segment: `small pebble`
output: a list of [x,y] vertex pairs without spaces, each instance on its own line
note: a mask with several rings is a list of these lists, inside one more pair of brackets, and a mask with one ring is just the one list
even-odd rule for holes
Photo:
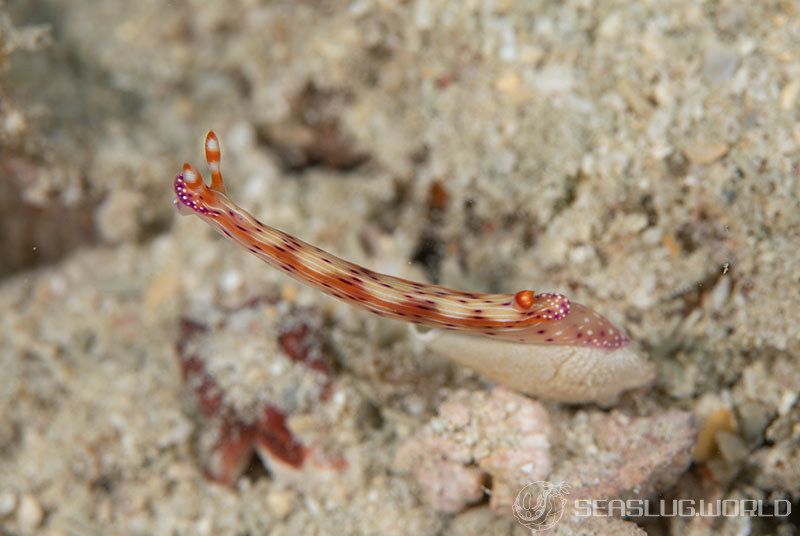
[[739,462],[745,459],[749,454],[749,450],[742,439],[736,434],[724,430],[719,432],[715,436],[715,440],[723,459],[729,462]]
[[730,294],[731,286],[731,277],[722,277],[718,283],[714,287],[708,298],[708,302],[711,309],[717,311],[721,310],[727,301]]
[[284,519],[295,508],[296,496],[294,492],[286,490],[281,491],[272,491],[267,497],[267,503],[272,513],[279,519]]
[[697,141],[685,148],[684,152],[687,157],[693,164],[706,165],[716,161],[727,153],[730,147],[727,143],[721,141],[711,142]]
[[17,505],[17,498],[15,494],[9,491],[4,492],[0,493],[0,518],[3,518],[13,513]]
[[648,116],[653,110],[653,106],[648,100],[639,87],[633,83],[625,80],[620,80],[617,84],[617,90],[625,101],[628,107],[637,115],[641,117]]
[[499,77],[495,82],[495,88],[502,93],[513,94],[518,92],[521,85],[521,81],[519,77],[516,73],[510,72]]
[[201,535],[210,534],[212,530],[212,522],[209,518],[205,517],[195,523],[194,528],[195,534]]
[[714,83],[722,83],[731,79],[736,71],[739,61],[739,57],[736,51],[720,47],[713,47],[706,53],[703,74],[705,78]]
[[781,394],[780,400],[778,408],[778,413],[781,415],[787,415],[794,406],[798,398],[798,393],[791,391],[787,391]]
[[740,432],[745,439],[751,443],[759,443],[763,441],[764,433],[772,418],[773,414],[769,407],[758,402],[748,401],[739,406],[739,411],[741,428]]
[[223,291],[227,293],[231,293],[241,289],[243,282],[243,275],[237,270],[227,270],[223,275],[220,282],[220,285]]
[[736,430],[737,426],[735,415],[730,409],[723,407],[710,414],[705,420],[697,436],[694,452],[694,461],[699,463],[710,460],[719,446],[716,441],[717,436],[722,432],[732,432]]
[[3,128],[8,135],[16,137],[22,135],[27,128],[27,123],[23,114],[16,110],[11,109],[7,113],[4,121]]
[[33,495],[27,494],[21,498],[17,512],[17,523],[20,529],[24,532],[32,532],[40,526],[44,517],[44,512],[41,506],[37,500]]
[[788,111],[793,109],[797,100],[798,95],[800,92],[800,78],[796,78],[785,85],[780,94],[780,105],[782,110]]

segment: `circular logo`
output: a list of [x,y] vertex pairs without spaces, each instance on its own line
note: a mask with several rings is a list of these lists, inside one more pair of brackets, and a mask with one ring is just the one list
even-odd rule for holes
[[535,533],[553,528],[562,517],[566,503],[565,495],[569,493],[569,488],[565,481],[557,485],[544,481],[537,481],[528,484],[518,494],[512,507],[513,512],[519,523]]

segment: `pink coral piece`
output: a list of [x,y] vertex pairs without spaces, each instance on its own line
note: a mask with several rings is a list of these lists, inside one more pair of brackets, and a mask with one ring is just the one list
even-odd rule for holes
[[[232,485],[246,468],[255,452],[271,470],[286,468],[293,470],[301,468],[309,457],[310,449],[294,436],[287,424],[287,413],[275,404],[268,401],[257,402],[257,412],[243,412],[227,399],[226,393],[212,374],[197,349],[190,344],[197,337],[208,336],[211,328],[194,320],[184,319],[181,325],[181,336],[176,346],[184,379],[193,392],[196,407],[206,422],[219,424],[205,456],[205,472],[209,478],[226,485]],[[287,360],[300,363],[324,377],[320,398],[321,403],[331,394],[332,378],[323,357],[313,325],[303,320],[307,315],[296,311],[288,315],[277,335],[277,346]],[[346,462],[342,460],[333,460],[338,467],[346,467]],[[254,302],[242,308],[254,307]],[[231,310],[228,314],[233,314],[238,310]]]

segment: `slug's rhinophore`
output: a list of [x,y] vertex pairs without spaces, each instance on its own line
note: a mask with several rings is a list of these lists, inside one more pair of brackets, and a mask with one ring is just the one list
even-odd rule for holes
[[209,131],[205,141],[205,154],[211,174],[211,185],[206,185],[199,172],[187,163],[174,179],[175,203],[181,213],[197,215],[215,229],[269,264],[293,277],[326,293],[380,315],[436,328],[423,337],[435,352],[471,368],[500,383],[530,395],[568,402],[611,401],[622,391],[648,383],[653,377],[653,369],[629,348],[629,340],[608,320],[585,306],[570,301],[563,295],[525,290],[512,294],[490,294],[459,291],[440,286],[415,282],[379,273],[346,261],[260,222],[228,198],[220,170],[220,145],[215,133]]

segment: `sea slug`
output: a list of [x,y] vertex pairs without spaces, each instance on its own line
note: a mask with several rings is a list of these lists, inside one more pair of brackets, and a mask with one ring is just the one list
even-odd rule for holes
[[207,185],[198,171],[187,163],[174,179],[175,205],[182,214],[195,214],[218,231],[269,264],[296,279],[335,297],[380,315],[434,328],[422,337],[434,352],[475,370],[494,381],[533,396],[567,402],[612,402],[622,391],[648,384],[653,379],[653,368],[630,348],[629,339],[605,317],[557,293],[522,290],[514,294],[495,294],[459,291],[441,286],[416,282],[376,272],[344,260],[261,222],[229,199],[220,170],[220,144],[215,134],[209,131],[205,140],[205,155],[211,174],[211,184]]

